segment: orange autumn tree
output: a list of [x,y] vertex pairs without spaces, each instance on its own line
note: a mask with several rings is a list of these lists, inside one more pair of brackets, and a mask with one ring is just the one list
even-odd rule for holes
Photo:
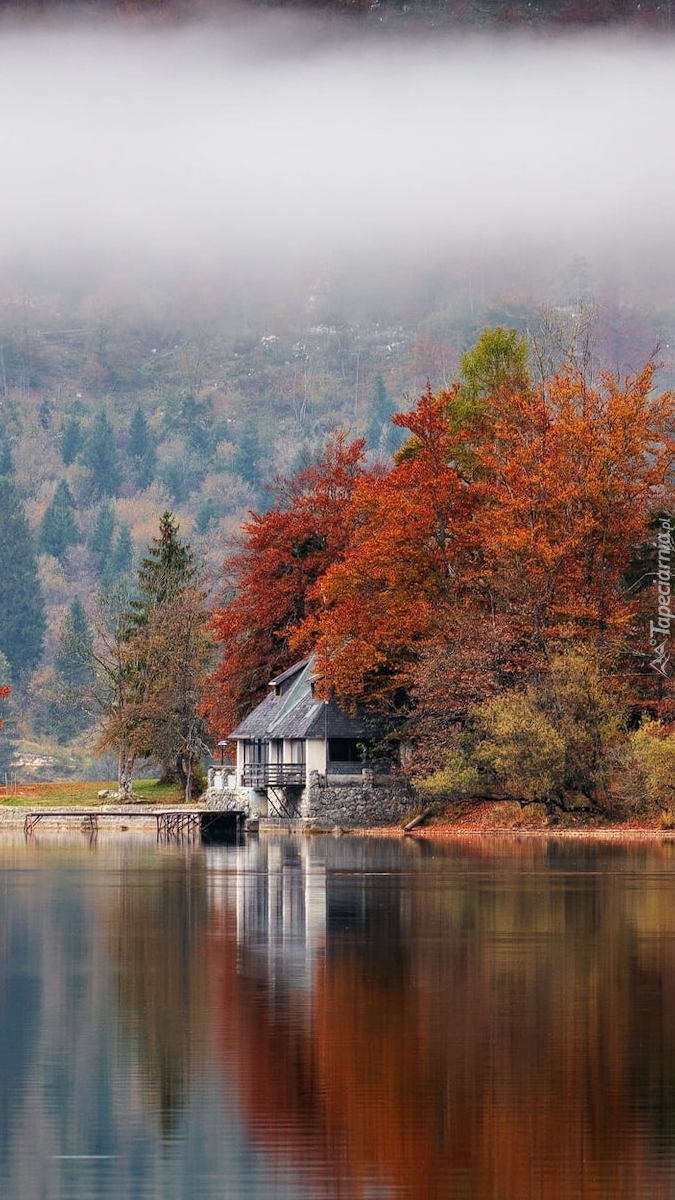
[[500,384],[476,405],[467,405],[461,389],[422,396],[413,412],[394,419],[412,435],[385,479],[358,483],[351,502],[352,540],[342,559],[330,566],[313,593],[322,599],[295,641],[316,646],[324,678],[344,700],[390,703],[415,688],[421,655],[440,646],[451,683],[453,658],[466,660],[465,647],[499,637],[505,674],[523,678],[529,666],[544,662],[560,642],[584,640],[608,651],[623,650],[636,638],[640,598],[625,585],[626,572],[638,547],[647,540],[651,512],[669,500],[671,480],[673,396],[654,394],[652,363],[624,382],[608,374],[594,390],[578,372],[562,374],[535,388],[523,377]]
[[475,533],[480,543],[483,567],[490,584],[491,602],[499,611],[515,613],[535,642],[545,649],[552,640],[581,638],[607,644],[624,643],[639,607],[635,596],[625,585],[626,574],[637,548],[647,539],[652,511],[669,498],[672,457],[673,396],[653,393],[654,364],[648,363],[639,373],[621,383],[616,376],[604,373],[600,389],[591,388],[577,371],[548,380],[545,388],[498,393],[491,403],[488,435],[476,449],[476,463],[488,481],[484,503],[476,514]]
[[290,645],[291,635],[321,601],[319,592],[310,597],[312,587],[343,552],[351,536],[350,501],[357,480],[377,474],[366,468],[363,438],[351,439],[343,429],[332,436],[318,461],[303,468],[295,476],[277,480],[275,504],[264,514],[252,513],[243,528],[240,544],[224,565],[225,599],[214,615],[213,629],[222,649],[220,661],[209,682],[205,701],[213,729],[225,736],[234,727],[243,714],[265,695],[269,680],[290,666],[296,656]]
[[434,395],[428,387],[412,412],[394,417],[394,422],[411,433],[406,446],[398,453],[394,467],[383,477],[364,477],[356,484],[347,517],[353,533],[344,557],[330,564],[310,594],[315,606],[293,639],[297,648],[316,648],[323,684],[350,701],[395,708],[408,685],[421,646],[446,626],[452,613],[479,599],[478,547],[472,534],[476,508],[484,492],[482,483],[473,479],[468,441],[470,428],[481,419],[474,408],[465,406],[457,388]]
[[[11,688],[7,685],[0,687],[0,700],[8,698],[10,694]],[[0,717],[0,730],[3,726],[4,722]]]

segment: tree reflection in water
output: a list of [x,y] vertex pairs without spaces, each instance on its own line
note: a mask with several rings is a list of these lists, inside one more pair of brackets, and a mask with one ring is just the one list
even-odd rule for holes
[[173,1135],[187,1099],[196,1048],[202,1046],[204,1029],[203,997],[204,989],[202,944],[207,918],[206,880],[202,856],[184,859],[167,856],[149,864],[141,879],[137,863],[121,870],[118,906],[111,911],[109,919],[111,953],[117,968],[117,997],[122,1028],[133,1039],[137,1060],[145,1078],[146,1100],[159,1115],[163,1137]]
[[[286,850],[286,861],[241,877],[227,919],[211,920],[210,961],[218,972],[219,1045],[225,1071],[236,1074],[252,1135],[311,1177],[315,1195],[370,1196],[376,1180],[385,1195],[431,1200],[456,1196],[537,1198],[671,1196],[675,1084],[675,882],[671,877],[673,846],[587,846],[563,841],[512,843],[477,839],[417,854],[392,843],[368,864],[363,843],[349,869],[345,865],[354,843],[316,842]],[[324,921],[284,926],[283,906],[297,896],[322,892]],[[263,915],[255,931],[245,917],[247,905]],[[296,968],[302,949],[312,978]],[[268,908],[252,898],[265,888]]]

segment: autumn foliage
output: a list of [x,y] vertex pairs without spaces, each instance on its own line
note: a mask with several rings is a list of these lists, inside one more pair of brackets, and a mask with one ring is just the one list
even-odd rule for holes
[[366,470],[363,439],[350,440],[345,432],[338,432],[329,442],[319,461],[303,468],[293,478],[277,480],[274,505],[264,514],[252,513],[243,527],[241,542],[224,565],[224,603],[215,611],[214,631],[222,647],[222,658],[208,689],[208,704],[214,728],[227,734],[246,710],[265,694],[269,680],[289,666],[293,656],[289,644],[292,633],[322,604],[318,583],[344,551],[352,534],[351,499],[357,479],[374,474]]
[[605,373],[594,387],[576,366],[536,385],[530,381],[519,341],[513,340],[514,370],[505,369],[501,339],[498,369],[489,360],[492,342],[484,337],[461,382],[435,394],[428,387],[411,410],[393,418],[409,437],[388,469],[366,469],[361,443],[335,437],[321,462],[281,486],[276,507],[248,522],[241,547],[225,566],[232,596],[217,614],[216,630],[224,655],[213,685],[220,702],[213,708],[224,729],[263,692],[267,680],[310,649],[316,652],[323,683],[347,703],[371,705],[381,714],[405,714],[413,735],[436,717],[446,726],[464,718],[471,707],[506,689],[524,686],[565,648],[583,645],[607,669],[620,663],[648,689],[648,621],[652,576],[635,579],[634,565],[653,536],[649,522],[672,502],[673,396],[654,390],[654,363],[625,379]]

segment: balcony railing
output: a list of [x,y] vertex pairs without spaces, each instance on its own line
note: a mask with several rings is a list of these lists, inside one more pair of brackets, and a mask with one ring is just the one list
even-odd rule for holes
[[261,788],[269,786],[305,786],[305,763],[248,763],[243,765],[242,780],[242,785],[246,787]]

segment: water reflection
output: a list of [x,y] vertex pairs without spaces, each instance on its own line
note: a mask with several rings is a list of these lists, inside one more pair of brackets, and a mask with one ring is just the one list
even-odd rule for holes
[[672,847],[588,847],[562,842],[529,843],[498,851],[487,840],[432,851],[416,862],[401,845],[380,847],[378,861],[351,860],[352,844],[289,846],[284,859],[275,847],[273,868],[237,880],[237,926],[222,926],[219,1008],[230,1016],[220,1040],[225,1070],[237,1073],[249,1128],[271,1148],[311,1170],[314,1194],[381,1194],[431,1199],[437,1196],[599,1197],[672,1195],[675,1001],[675,918]]
[[74,838],[0,844],[0,1194],[8,1200],[110,1200],[320,1197],[558,1200],[672,1196],[675,1155],[675,882],[673,843],[620,845],[474,839],[438,847],[404,841],[279,837],[220,847],[159,848],[149,839],[133,835],[103,838],[93,851]]

